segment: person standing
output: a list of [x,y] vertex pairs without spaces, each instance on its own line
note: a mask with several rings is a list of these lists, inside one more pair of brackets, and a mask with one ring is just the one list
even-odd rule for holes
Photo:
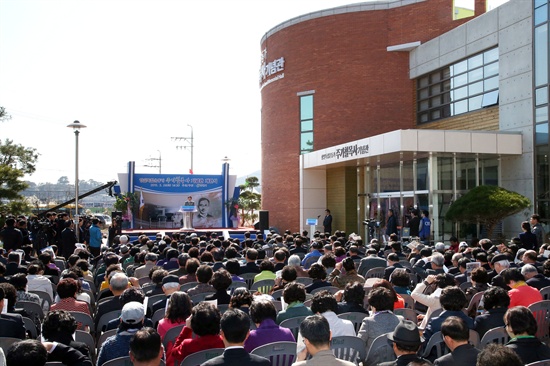
[[411,216],[412,216],[409,222],[409,227],[410,231],[409,232],[409,236],[413,238],[419,237],[420,219],[419,215],[419,211],[417,209],[413,209],[411,212]]
[[332,221],[333,219],[331,213],[329,209],[326,209],[325,212],[325,216],[323,220],[324,232],[327,233],[332,233]]
[[420,222],[419,231],[419,236],[421,241],[425,244],[429,244],[431,232],[431,222],[429,218],[429,214],[428,211],[424,210],[421,215],[422,217]]
[[20,249],[23,243],[23,235],[19,229],[15,227],[16,221],[14,217],[8,217],[5,222],[5,228],[0,231],[0,238],[4,244],[4,248],[8,253],[17,249]]
[[386,234],[388,237],[392,234],[397,234],[398,230],[397,229],[397,222],[393,209],[389,209],[388,212],[388,217],[386,223]]
[[530,222],[532,226],[531,231],[532,233],[536,235],[537,239],[537,245],[536,250],[538,250],[543,243],[544,245],[546,235],[543,227],[541,223],[540,222],[540,216],[537,214],[533,214],[530,219]]
[[66,226],[61,233],[61,245],[63,257],[68,258],[74,253],[76,246],[77,238],[76,240],[76,235],[74,230],[75,226],[73,220],[68,220],[64,222]]
[[93,217],[92,221],[92,225],[89,230],[90,240],[89,244],[90,250],[90,251],[94,257],[95,257],[99,256],[102,242],[102,235],[101,230],[98,225],[99,223],[99,219]]

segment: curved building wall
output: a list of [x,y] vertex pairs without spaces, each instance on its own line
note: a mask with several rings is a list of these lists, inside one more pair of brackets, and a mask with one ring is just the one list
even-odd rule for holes
[[[416,42],[423,43],[462,24],[471,18],[452,21],[452,0],[411,0],[372,4],[366,3],[337,8],[293,19],[276,27],[264,36],[261,47],[267,62],[284,57],[284,70],[275,75],[278,79],[262,86],[262,209],[269,211],[271,226],[296,231],[300,225],[299,207],[300,95],[309,93],[314,95],[313,120],[314,150],[320,149],[395,130],[415,128],[415,84],[409,77],[409,52],[389,52],[387,47]],[[484,1],[476,0],[476,15],[483,12]]]

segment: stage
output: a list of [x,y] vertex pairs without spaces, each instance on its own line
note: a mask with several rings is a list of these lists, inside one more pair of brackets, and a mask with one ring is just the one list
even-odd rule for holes
[[[155,240],[157,232],[163,235],[167,235],[171,237],[175,233],[184,233],[187,235],[195,233],[199,236],[206,235],[207,232],[212,233],[216,233],[221,240],[229,238],[235,238],[243,241],[245,232],[255,233],[257,230],[252,227],[226,228],[196,228],[192,229],[174,228],[168,228],[158,227],[160,228],[134,229],[123,229],[122,234],[129,236],[131,242],[137,240],[138,236],[142,234],[147,235],[151,240]],[[254,234],[252,238],[256,238]]]

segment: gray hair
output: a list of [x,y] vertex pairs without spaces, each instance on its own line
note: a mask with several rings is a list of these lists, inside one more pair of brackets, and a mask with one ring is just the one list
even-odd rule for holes
[[535,266],[534,266],[530,264],[525,264],[521,269],[521,274],[525,276],[525,274],[530,273],[538,273],[538,271]]
[[504,260],[498,261],[493,264],[493,266],[498,263],[501,266],[505,269],[508,269],[510,266],[510,262],[506,259]]
[[441,253],[437,252],[432,255],[431,260],[435,265],[439,266],[443,266],[445,261],[444,257]]
[[112,290],[117,291],[124,291],[128,286],[128,278],[125,274],[121,272],[116,272],[111,278],[109,283],[112,288]]
[[457,261],[463,258],[463,255],[460,253],[455,253],[454,255],[453,253],[452,260],[453,261]]
[[296,267],[301,265],[301,260],[299,256],[294,254],[295,255],[291,255],[288,260],[288,265],[291,266]]

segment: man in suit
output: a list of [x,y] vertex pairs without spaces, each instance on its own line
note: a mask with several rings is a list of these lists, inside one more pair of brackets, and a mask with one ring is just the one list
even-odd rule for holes
[[243,345],[250,333],[249,329],[250,325],[250,319],[247,314],[237,309],[229,309],[223,315],[220,322],[221,330],[220,334],[225,345],[225,349],[222,355],[205,362],[200,366],[270,366],[271,362],[267,359],[256,355],[250,354],[245,350]]
[[475,365],[477,357],[480,351],[468,343],[469,335],[469,329],[465,322],[459,317],[452,316],[446,319],[441,326],[441,331],[445,343],[451,352],[435,360],[434,365],[439,366],[464,366]]
[[537,289],[540,290],[545,287],[550,286],[550,279],[546,278],[543,274],[540,274],[535,266],[531,264],[525,264],[521,269],[521,273],[525,278],[528,285]]
[[[348,361],[337,359],[334,355],[330,347],[330,342],[332,337],[328,321],[321,315],[310,315],[302,321],[300,325],[300,331],[306,347],[297,357],[297,362],[292,366],[322,366],[326,365],[347,366],[355,365]],[[306,360],[308,354],[312,356],[309,360]]]
[[20,265],[21,261],[21,255],[17,252],[11,252],[8,256],[8,262],[6,266],[6,271],[5,276],[9,276],[13,275],[17,273],[22,273],[27,274],[27,268],[23,266]]
[[397,254],[395,253],[390,253],[387,257],[387,262],[388,266],[384,271],[384,276],[383,278],[389,281],[392,273],[396,268],[403,268],[399,261],[400,260]]
[[180,286],[178,277],[174,275],[168,275],[163,278],[162,283],[162,290],[166,296],[165,298],[154,303],[152,307],[152,312],[151,317],[158,309],[165,309],[167,305],[168,300],[173,293],[179,290]]
[[455,274],[455,280],[457,284],[457,286],[459,286],[464,283],[468,280],[466,269],[466,265],[471,261],[467,258],[462,258],[458,260],[458,263],[457,267],[459,271],[459,273]]
[[333,220],[331,213],[329,209],[326,209],[325,212],[325,216],[323,220],[324,233],[332,233],[332,218]]
[[[21,314],[15,314],[11,313],[9,314],[0,314],[0,337],[7,337],[25,339],[26,337],[26,330]],[[0,309],[3,309],[5,300],[6,302],[4,290],[0,288]]]
[[260,269],[256,263],[256,261],[258,257],[258,251],[254,249],[251,248],[246,251],[246,264],[242,265],[240,268],[240,274],[251,273],[260,273]]
[[377,249],[367,249],[367,256],[361,260],[357,271],[361,276],[365,277],[368,271],[373,268],[386,268],[386,261],[382,258],[377,256]]

